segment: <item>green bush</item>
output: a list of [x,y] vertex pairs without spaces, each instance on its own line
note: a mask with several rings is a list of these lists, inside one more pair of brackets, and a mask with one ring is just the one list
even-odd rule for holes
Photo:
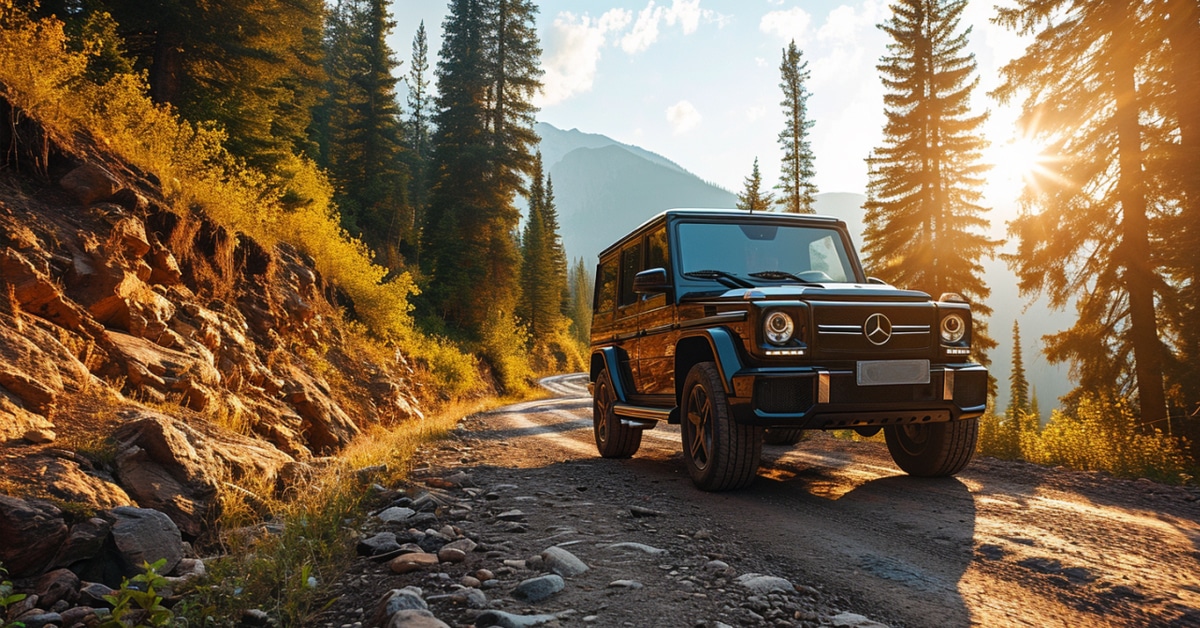
[[107,602],[112,605],[111,615],[99,624],[100,628],[132,628],[170,626],[174,617],[173,613],[161,604],[163,599],[158,593],[167,583],[164,577],[157,572],[166,564],[166,559],[160,559],[153,564],[143,563],[144,573],[137,575],[132,580],[124,579],[119,589],[104,597]]
[[8,607],[23,600],[27,597],[25,594],[14,593],[12,582],[7,580],[8,572],[0,562],[0,628],[22,628],[25,624],[18,622],[11,622],[7,621],[7,611]]

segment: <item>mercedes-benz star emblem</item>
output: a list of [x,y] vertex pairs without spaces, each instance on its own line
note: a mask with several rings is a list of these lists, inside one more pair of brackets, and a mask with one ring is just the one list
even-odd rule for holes
[[889,319],[881,313],[875,313],[868,317],[863,327],[863,332],[869,342],[878,346],[883,345],[888,342],[892,334],[892,325]]

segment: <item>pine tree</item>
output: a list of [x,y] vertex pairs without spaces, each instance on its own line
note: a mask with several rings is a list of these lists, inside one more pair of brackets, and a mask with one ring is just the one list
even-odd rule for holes
[[408,78],[408,94],[407,101],[410,111],[407,136],[409,140],[409,161],[411,176],[409,191],[409,201],[413,208],[413,223],[415,227],[423,224],[429,186],[427,169],[431,151],[430,140],[430,126],[431,106],[429,88],[430,83],[427,38],[423,20],[419,26],[412,45],[412,54]]
[[310,150],[309,135],[312,105],[319,99],[322,80],[318,45],[325,13],[322,0],[263,0],[247,3],[227,2],[199,3],[176,0],[109,0],[82,4],[82,8],[109,11],[119,25],[126,49],[139,67],[147,70],[151,98],[175,106],[183,117],[194,122],[215,121],[228,132],[227,148],[270,175],[292,152]]
[[1030,412],[1029,391],[1029,383],[1026,377],[1023,361],[1019,323],[1014,320],[1013,331],[1012,368],[1010,375],[1010,397],[1009,412]]
[[1045,354],[1053,361],[1069,361],[1080,386],[1073,396],[1085,393],[1137,395],[1142,426],[1156,426],[1166,415],[1163,356],[1168,351],[1159,337],[1155,299],[1171,302],[1177,297],[1163,274],[1165,244],[1151,240],[1166,225],[1156,224],[1161,190],[1151,179],[1161,166],[1151,159],[1170,134],[1152,96],[1157,85],[1142,78],[1153,75],[1163,40],[1159,28],[1163,3],[1021,0],[1016,7],[999,10],[997,23],[1035,38],[1024,54],[1002,69],[1005,82],[996,92],[1003,101],[1027,93],[1021,123],[1026,131],[1051,140],[1045,152],[1055,157],[1044,165],[1048,174],[1024,190],[1025,212],[1010,225],[1010,233],[1019,240],[1018,252],[1009,258],[1024,293],[1046,293],[1056,308],[1075,300],[1079,318],[1073,327],[1049,338]]
[[385,0],[342,0],[332,14],[327,39],[326,67],[329,76],[328,99],[325,105],[323,163],[329,171],[337,192],[335,200],[341,209],[343,226],[352,234],[361,238],[375,253],[377,261],[393,269],[403,266],[403,254],[411,250],[415,236],[412,226],[412,213],[406,197],[408,175],[400,110],[396,97],[396,79],[392,72],[398,67],[386,39],[394,26]]
[[775,200],[772,194],[762,190],[762,179],[757,158],[755,158],[751,175],[744,179],[744,190],[738,194],[737,208],[752,211],[771,211]]
[[535,27],[537,7],[531,0],[484,0],[483,4],[488,25],[485,41],[490,61],[487,70],[491,88],[490,130],[497,153],[496,181],[503,193],[511,197],[524,192],[524,176],[532,175],[533,153],[539,139],[534,131],[537,109],[531,100],[541,88],[540,46]]
[[590,333],[592,313],[592,302],[594,286],[592,275],[581,256],[571,267],[568,281],[570,286],[569,315],[573,334],[580,345],[586,347],[590,342]]
[[[513,204],[516,194],[524,192],[523,176],[531,174],[536,136],[532,129],[536,111],[531,98],[540,87],[539,48],[534,23],[537,8],[525,0],[453,0],[444,27],[443,45],[437,70],[438,90],[435,123],[432,191],[423,235],[426,244],[422,258],[431,280],[426,296],[438,313],[455,325],[477,334],[489,312],[511,317],[517,302],[520,255],[513,236],[521,216]],[[464,258],[462,250],[472,251]]]
[[1169,0],[1165,5],[1165,12],[1154,21],[1166,20],[1164,31],[1167,40],[1161,78],[1152,82],[1167,88],[1160,91],[1164,102],[1160,109],[1174,119],[1173,129],[1178,135],[1177,143],[1165,142],[1167,167],[1160,181],[1178,204],[1178,213],[1170,219],[1165,232],[1171,243],[1166,247],[1168,268],[1180,290],[1180,305],[1176,308],[1164,308],[1171,314],[1169,319],[1179,337],[1178,358],[1168,366],[1171,386],[1179,391],[1177,401],[1185,413],[1194,413],[1200,401],[1200,255],[1195,254],[1200,248],[1200,171],[1195,167],[1200,161],[1200,106],[1200,65],[1194,61],[1200,57],[1200,5],[1194,0]]
[[529,212],[522,238],[521,299],[518,315],[525,324],[535,345],[551,339],[562,325],[567,295],[567,271],[557,224],[557,214],[553,203],[552,188],[543,173],[541,154],[537,153],[534,160],[534,169],[528,194]]
[[988,365],[987,351],[997,345],[988,334],[985,318],[992,310],[984,304],[991,291],[984,281],[980,259],[991,254],[998,243],[983,234],[987,227],[986,209],[979,205],[985,167],[980,161],[985,142],[980,134],[986,115],[970,115],[970,97],[978,82],[974,57],[964,52],[971,29],[958,31],[965,0],[901,0],[893,5],[894,15],[880,27],[893,38],[878,68],[889,91],[885,96],[887,121],[884,130],[885,145],[877,148],[868,160],[870,177],[865,219],[864,249],[873,273],[886,282],[939,295],[950,291],[970,298],[975,319],[972,331],[974,358]]
[[817,188],[812,180],[815,175],[814,159],[808,134],[814,122],[807,117],[807,101],[810,94],[805,85],[810,76],[807,66],[807,61],[801,62],[802,54],[793,39],[784,51],[780,69],[782,79],[780,85],[785,97],[781,103],[785,117],[785,126],[778,139],[784,153],[781,171],[781,183],[775,188],[782,192],[777,201],[786,213],[815,213],[814,205]]

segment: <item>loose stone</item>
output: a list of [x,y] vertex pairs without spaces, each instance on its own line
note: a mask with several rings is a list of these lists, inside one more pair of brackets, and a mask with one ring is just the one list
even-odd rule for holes
[[562,577],[556,574],[549,574],[543,576],[527,579],[519,583],[512,593],[515,597],[532,602],[537,602],[545,599],[565,589],[565,583]]

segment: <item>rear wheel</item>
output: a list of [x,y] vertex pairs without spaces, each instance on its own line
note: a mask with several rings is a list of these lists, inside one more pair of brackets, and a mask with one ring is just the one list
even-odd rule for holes
[[968,419],[956,421],[937,423],[888,426],[884,428],[885,440],[894,462],[909,475],[924,477],[940,477],[954,475],[963,469],[973,457],[978,431],[978,419]]
[[681,406],[681,429],[684,459],[690,476],[697,487],[707,491],[719,491],[742,488],[750,484],[756,475],[760,461],[763,438],[763,428],[735,423],[733,419],[718,370],[713,362],[703,362],[692,367],[685,381]]
[[804,435],[804,430],[796,428],[767,428],[764,430],[763,441],[765,444],[776,445],[794,445],[801,441]]
[[593,411],[594,435],[597,448],[601,456],[607,458],[629,458],[640,448],[642,430],[624,424],[613,410],[616,398],[609,373],[607,369],[601,372],[594,385],[593,402]]

